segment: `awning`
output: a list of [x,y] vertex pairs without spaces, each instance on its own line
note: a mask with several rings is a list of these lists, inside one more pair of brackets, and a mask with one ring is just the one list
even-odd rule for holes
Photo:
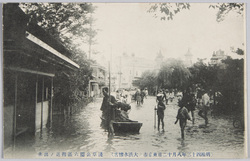
[[80,68],[80,66],[71,60],[70,59],[59,52],[51,47],[47,44],[36,37],[27,31],[26,32],[26,36],[27,34],[26,38],[38,45],[48,51],[53,54],[57,57],[67,62],[77,68]]

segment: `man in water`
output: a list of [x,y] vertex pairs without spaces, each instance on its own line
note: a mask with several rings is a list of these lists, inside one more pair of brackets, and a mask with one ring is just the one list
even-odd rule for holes
[[210,102],[210,98],[208,94],[207,93],[203,91],[204,94],[203,94],[201,99],[202,103],[202,108],[198,113],[198,115],[202,117],[205,121],[205,125],[209,124],[208,123],[207,113],[209,109]]
[[166,108],[165,103],[164,105],[163,100],[164,96],[162,91],[161,89],[157,95],[156,100],[157,104],[157,108],[154,110],[157,110],[158,122],[158,131],[160,131],[160,121],[162,124],[162,129],[164,132],[164,111]]
[[194,125],[194,119],[195,121],[194,114],[196,103],[195,95],[191,92],[191,88],[189,87],[183,92],[183,96],[182,101],[183,104],[187,109],[189,113],[191,110],[191,114],[193,123]]
[[116,101],[115,97],[111,95],[109,97],[108,88],[103,88],[103,94],[104,96],[102,104],[100,109],[102,112],[102,120],[103,118],[105,128],[108,129],[109,132],[112,132],[110,128],[111,128],[110,126],[111,120],[114,120],[114,109],[116,105],[117,102]]
[[181,99],[178,103],[179,108],[180,107],[177,114],[175,124],[179,121],[179,123],[181,131],[181,138],[184,139],[184,132],[187,122],[187,120],[191,120],[190,115],[189,117],[188,111],[184,106],[184,104],[182,100]]

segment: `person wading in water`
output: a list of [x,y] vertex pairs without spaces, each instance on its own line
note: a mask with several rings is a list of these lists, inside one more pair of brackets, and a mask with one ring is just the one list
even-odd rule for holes
[[163,102],[163,98],[164,96],[161,90],[160,91],[157,95],[157,99],[156,100],[157,104],[157,108],[154,109],[157,110],[158,122],[158,131],[160,131],[160,121],[162,125],[162,129],[164,133],[164,111],[166,108],[165,104]]
[[178,102],[180,108],[179,108],[176,118],[175,125],[178,121],[179,119],[179,123],[181,130],[181,138],[184,139],[184,132],[187,122],[187,120],[191,120],[190,115],[189,117],[188,111],[184,105],[182,100],[180,100],[179,103]]
[[109,96],[108,92],[108,88],[103,88],[103,95],[104,95],[102,104],[100,109],[102,112],[102,116],[104,127],[104,128],[108,130],[109,133],[113,133],[113,130],[111,125],[111,121],[114,120],[114,108],[115,108],[117,103],[115,97],[111,95]]

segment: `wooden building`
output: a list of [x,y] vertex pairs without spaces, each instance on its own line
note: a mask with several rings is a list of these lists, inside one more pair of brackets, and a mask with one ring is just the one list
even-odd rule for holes
[[108,75],[107,77],[108,73],[108,72],[106,68],[96,63],[94,63],[90,65],[93,71],[92,74],[92,78],[89,82],[89,97],[98,97],[102,95],[102,88],[108,84],[108,79],[107,81]]
[[68,58],[70,55],[69,51],[60,43],[39,26],[35,23],[30,22],[30,18],[19,8],[18,4],[13,3],[3,4],[3,88],[3,97],[4,101],[3,105],[4,121],[4,149],[13,146],[18,136],[25,131],[35,135],[36,131],[41,131],[47,124],[52,122],[53,80],[57,72],[71,72],[78,69],[80,66]]

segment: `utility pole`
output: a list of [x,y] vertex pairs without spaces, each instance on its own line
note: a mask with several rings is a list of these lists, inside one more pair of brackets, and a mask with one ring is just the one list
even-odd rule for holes
[[109,91],[108,89],[109,93],[109,97],[110,99],[111,89],[111,73],[110,60],[109,63]]
[[112,60],[112,44],[110,47],[110,56],[109,69],[109,83],[110,87],[109,85],[109,90],[110,92],[112,87],[112,83],[111,76],[112,78],[111,73],[111,69],[113,72],[112,68],[113,70],[112,66],[113,68],[112,63],[113,63]]
[[92,41],[93,37],[92,28],[92,23],[93,21],[92,16],[91,14],[90,20],[90,24],[89,37],[89,59],[91,59],[92,49]]
[[120,58],[119,70],[118,75],[119,73],[119,90],[121,87],[121,74],[122,76],[121,67],[121,56]]
[[90,23],[90,27],[89,40],[89,59],[91,59],[91,52],[92,48],[91,50],[92,44],[92,22]]

